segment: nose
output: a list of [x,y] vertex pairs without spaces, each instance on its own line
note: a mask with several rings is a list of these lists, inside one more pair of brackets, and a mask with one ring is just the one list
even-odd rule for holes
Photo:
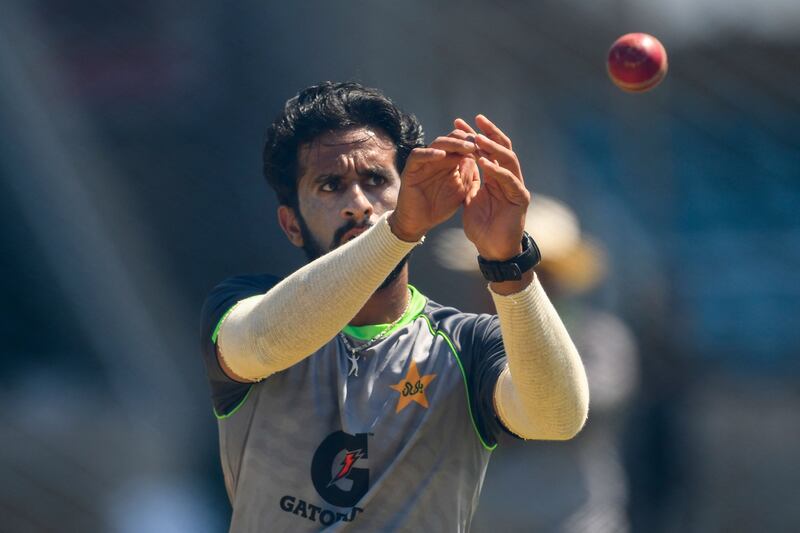
[[358,184],[354,184],[348,189],[348,193],[345,197],[345,204],[341,211],[341,216],[346,219],[352,219],[359,223],[369,219],[373,213],[374,209],[369,199]]

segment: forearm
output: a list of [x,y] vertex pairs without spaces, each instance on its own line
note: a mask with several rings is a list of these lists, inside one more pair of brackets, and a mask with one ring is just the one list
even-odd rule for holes
[[495,403],[499,416],[511,431],[527,439],[565,440],[573,437],[582,427],[587,417],[589,396],[586,375],[579,355],[564,325],[535,275],[532,282],[520,292],[504,296],[491,291],[498,312],[503,340],[508,360],[508,368],[499,378],[495,391]]
[[299,269],[265,294],[251,297],[239,302],[223,321],[218,338],[218,348],[225,365],[238,377],[255,380],[292,366],[324,345],[353,318],[392,270],[417,243],[402,241],[393,234],[386,220],[388,213],[374,226],[357,238]]

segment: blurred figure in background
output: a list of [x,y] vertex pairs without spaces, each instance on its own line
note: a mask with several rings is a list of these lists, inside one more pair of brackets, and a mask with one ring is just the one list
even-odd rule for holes
[[[537,275],[557,308],[573,338],[585,365],[592,399],[589,421],[583,432],[573,440],[557,446],[544,442],[523,446],[510,438],[501,443],[486,479],[482,503],[475,516],[475,531],[490,531],[500,523],[506,531],[567,532],[622,532],[631,530],[627,516],[628,486],[621,455],[621,439],[629,402],[638,384],[639,364],[636,343],[630,328],[618,317],[587,302],[587,294],[603,282],[607,269],[607,257],[601,245],[582,235],[576,214],[564,204],[550,197],[535,195],[526,219],[526,230],[540,242],[543,259],[537,270]],[[472,271],[471,253],[462,232],[448,228],[440,236],[435,248],[437,260],[448,269]],[[509,486],[527,487],[524,491],[509,492],[502,489]],[[487,298],[485,312],[491,312],[491,303]]]

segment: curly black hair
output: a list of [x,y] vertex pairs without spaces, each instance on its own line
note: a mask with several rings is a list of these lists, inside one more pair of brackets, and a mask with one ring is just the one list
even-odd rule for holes
[[424,133],[416,117],[401,110],[379,90],[366,87],[356,82],[333,82],[327,81],[304,89],[287,101],[282,112],[268,129],[263,154],[263,173],[269,184],[274,190],[280,203],[297,209],[298,150],[301,145],[308,143],[324,133],[356,126],[368,126],[380,128],[391,138],[396,147],[396,168],[401,173],[410,152],[417,147],[424,146]]

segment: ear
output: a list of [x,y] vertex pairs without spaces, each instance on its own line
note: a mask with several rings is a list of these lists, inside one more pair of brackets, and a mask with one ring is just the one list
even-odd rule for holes
[[277,212],[279,225],[284,232],[291,243],[297,247],[302,247],[304,243],[297,215],[291,207],[284,205],[279,205]]

